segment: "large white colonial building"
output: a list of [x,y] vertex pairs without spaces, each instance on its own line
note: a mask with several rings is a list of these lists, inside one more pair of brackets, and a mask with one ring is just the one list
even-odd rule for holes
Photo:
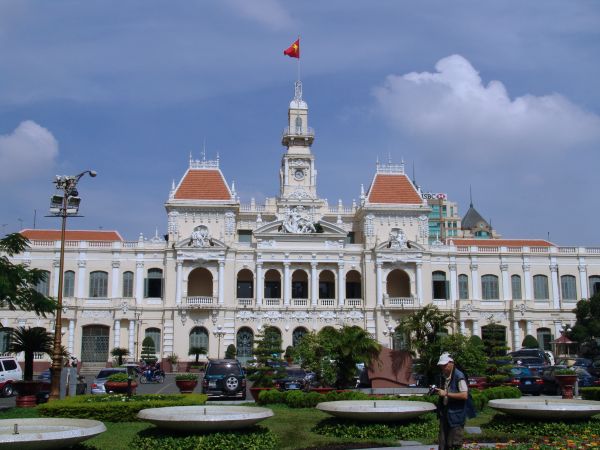
[[[364,327],[386,346],[402,345],[395,333],[400,318],[431,302],[458,317],[458,332],[485,337],[487,325],[498,324],[505,328],[507,346],[519,347],[526,333],[537,337],[545,347],[564,325],[574,323],[572,311],[578,299],[588,297],[600,289],[600,248],[558,247],[545,240],[501,240],[472,207],[461,222],[456,204],[421,192],[406,175],[403,164],[377,164],[371,183],[355,205],[330,204],[317,193],[317,162],[311,150],[315,132],[309,127],[308,106],[302,98],[301,83],[297,83],[282,141],[286,150],[281,158],[279,194],[261,204],[241,204],[233,186],[229,185],[217,161],[193,160],[178,184],[172,186],[166,204],[168,235],[126,243],[115,231],[67,231],[62,326],[64,345],[85,364],[109,362],[112,347],[126,347],[137,360],[144,336],[151,336],[162,359],[175,352],[185,362],[190,347],[201,345],[208,349],[208,357],[223,357],[226,346],[234,343],[242,360],[250,357],[253,338],[267,324],[280,330],[285,348],[307,331],[346,324]],[[30,249],[14,260],[48,271],[48,282],[38,288],[56,297],[58,293],[60,232],[52,230],[23,230],[31,242]],[[4,310],[1,317],[3,327],[40,326],[53,330],[54,318],[39,318],[30,313]],[[432,225],[440,231],[431,236]],[[0,345],[6,346],[4,333]]]

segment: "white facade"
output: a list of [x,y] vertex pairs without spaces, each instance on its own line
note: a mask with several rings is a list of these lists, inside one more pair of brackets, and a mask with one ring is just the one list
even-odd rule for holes
[[[457,332],[480,335],[491,322],[506,327],[507,346],[517,348],[527,333],[547,341],[560,333],[561,326],[574,323],[573,309],[578,299],[592,296],[591,289],[600,289],[600,248],[558,247],[544,240],[465,239],[429,244],[428,204],[404,172],[403,164],[378,164],[371,185],[355,205],[330,204],[318,197],[316,160],[310,149],[315,134],[308,126],[308,110],[298,82],[282,141],[287,150],[281,159],[279,196],[267,199],[264,205],[240,203],[234,188],[227,185],[216,161],[192,161],[178,185],[172,188],[166,206],[168,225],[167,241],[158,237],[125,243],[115,232],[94,232],[66,235],[65,271],[72,282],[65,281],[62,322],[63,344],[85,363],[110,361],[109,350],[124,346],[138,360],[144,335],[150,335],[159,341],[158,355],[163,358],[175,352],[185,362],[190,345],[207,345],[209,357],[223,357],[227,345],[234,343],[245,359],[252,337],[268,324],[280,329],[285,349],[301,332],[346,324],[363,326],[385,345],[392,346],[394,330],[402,317],[430,302],[458,316]],[[55,230],[25,230],[31,241],[30,250],[14,259],[49,272],[48,294],[57,296],[60,241]],[[42,326],[53,331],[54,318],[39,318],[30,313],[5,310],[1,320],[3,327]]]

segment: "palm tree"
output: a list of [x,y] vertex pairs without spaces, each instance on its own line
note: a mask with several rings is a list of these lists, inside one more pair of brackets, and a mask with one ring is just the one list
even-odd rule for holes
[[118,365],[121,366],[123,363],[123,357],[129,355],[129,350],[125,348],[116,347],[111,350],[111,356],[116,357]]
[[53,351],[53,335],[41,327],[36,327],[30,328],[20,327],[12,332],[11,341],[9,351],[16,353],[24,352],[24,381],[31,381],[33,378],[33,369],[34,353],[46,353],[51,355]]
[[199,358],[200,354],[206,354],[207,350],[205,347],[199,346],[193,346],[189,348],[188,355],[195,355],[195,363],[198,364],[199,362]]
[[356,365],[359,363],[364,363],[368,366],[377,358],[382,346],[367,331],[360,327],[356,326],[344,326],[340,330],[336,330],[333,346],[334,357],[337,370],[337,383],[340,388],[352,386],[356,372]]
[[402,332],[406,334],[409,339],[408,345],[410,349],[419,353],[425,348],[438,340],[441,334],[446,334],[447,327],[453,325],[456,320],[453,314],[443,312],[436,306],[430,304],[405,317],[401,322],[398,328]]

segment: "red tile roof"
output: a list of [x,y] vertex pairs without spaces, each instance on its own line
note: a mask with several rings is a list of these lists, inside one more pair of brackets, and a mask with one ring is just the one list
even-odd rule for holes
[[368,202],[373,203],[411,204],[420,204],[424,201],[406,175],[400,174],[377,174],[369,190],[368,197]]
[[174,197],[175,199],[190,200],[232,200],[232,196],[220,170],[210,169],[190,169],[184,176],[176,190]]
[[[73,241],[123,241],[123,239],[117,231],[84,230],[66,230],[66,240]],[[31,240],[52,240],[57,241],[61,239],[61,230],[27,229],[20,231],[19,233]]]
[[467,246],[491,246],[498,247],[502,246],[509,247],[550,247],[555,245],[550,242],[542,239],[532,239],[528,240],[524,239],[472,239],[452,238],[448,238],[453,241],[454,245]]

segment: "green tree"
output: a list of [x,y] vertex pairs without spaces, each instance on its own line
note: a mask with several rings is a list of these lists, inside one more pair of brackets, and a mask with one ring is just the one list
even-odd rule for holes
[[206,354],[208,350],[204,347],[200,346],[193,346],[189,348],[188,355],[194,355],[195,357],[195,363],[198,364],[199,362],[199,356],[202,354]]
[[237,352],[236,348],[234,344],[229,344],[226,350],[225,354],[225,358],[228,359],[235,359],[237,354]]
[[154,341],[151,336],[146,336],[142,342],[142,346],[141,359],[148,364],[156,362],[156,349]]
[[271,387],[274,385],[273,380],[277,378],[283,378],[284,374],[283,366],[281,364],[280,356],[282,352],[282,339],[278,329],[274,327],[267,326],[259,333],[254,341],[253,355],[257,361],[257,365],[253,374],[249,377],[255,387]]
[[484,345],[481,339],[477,336],[467,337],[460,334],[454,334],[442,337],[440,342],[441,350],[439,354],[446,351],[450,353],[455,361],[456,365],[461,369],[469,376],[483,376],[487,367],[486,360],[486,355],[484,349]]
[[129,350],[125,348],[117,347],[116,347],[111,350],[111,356],[117,358],[117,362],[118,366],[122,366],[123,362],[123,357],[129,355]]
[[34,312],[45,317],[45,314],[54,312],[57,304],[55,300],[38,292],[35,288],[38,283],[46,279],[46,272],[35,268],[29,268],[22,264],[14,264],[8,259],[21,253],[27,248],[29,240],[18,233],[11,233],[0,239],[0,265],[0,307],[7,307],[12,310],[20,309]]
[[24,372],[23,377],[25,381],[31,381],[33,378],[33,365],[35,353],[45,353],[51,355],[53,351],[53,336],[43,328],[39,327],[28,328],[20,327],[12,332],[11,341],[9,351],[16,353],[24,352]]
[[534,336],[530,335],[526,335],[522,342],[522,347],[528,349],[535,349],[539,348],[539,343],[537,339]]
[[356,364],[361,363],[370,366],[377,357],[382,347],[367,331],[360,327],[356,326],[344,326],[339,330],[337,330],[337,335],[334,341],[332,357],[335,361],[335,365],[337,370],[337,379],[336,383],[339,388],[354,387],[354,378],[356,374]]
[[590,298],[578,301],[576,307],[573,311],[576,317],[576,321],[575,325],[571,327],[571,332],[568,333],[568,337],[572,340],[580,343],[582,356],[591,357],[597,356],[600,352],[596,339],[600,337],[600,291]]

